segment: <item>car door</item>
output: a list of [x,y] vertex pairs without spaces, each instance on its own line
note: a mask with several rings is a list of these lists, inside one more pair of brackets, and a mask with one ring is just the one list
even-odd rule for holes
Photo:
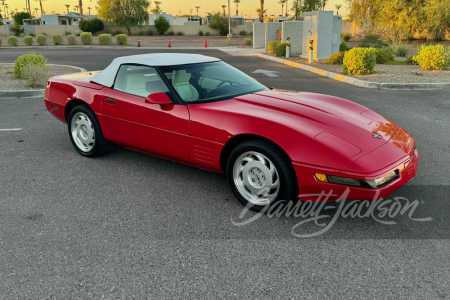
[[137,65],[122,65],[119,70],[113,87],[107,90],[104,95],[102,101],[101,113],[103,121],[103,131],[105,138],[120,145],[179,161],[189,162],[189,114],[187,106],[179,104],[163,105],[146,103],[145,99],[149,94],[161,92],[170,93],[167,87],[158,74],[155,68]]

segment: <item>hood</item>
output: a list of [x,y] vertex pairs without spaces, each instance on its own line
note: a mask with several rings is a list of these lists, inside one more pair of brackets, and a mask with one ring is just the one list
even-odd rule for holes
[[[364,155],[388,142],[398,129],[397,125],[387,119],[363,106],[347,100],[336,97],[313,93],[273,90],[237,97],[235,100],[256,106],[269,108],[272,113],[263,117],[270,119],[276,119],[280,122],[290,122],[289,126],[300,131],[324,145],[349,158],[356,159]],[[293,123],[292,118],[287,118],[288,115],[295,116]],[[254,109],[255,113],[262,110]]]

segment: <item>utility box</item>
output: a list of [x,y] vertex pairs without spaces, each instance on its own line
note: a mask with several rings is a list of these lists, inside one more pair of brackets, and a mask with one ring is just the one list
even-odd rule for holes
[[342,28],[342,17],[338,15],[333,15],[333,11],[316,11],[314,12],[308,12],[304,13],[303,30],[302,57],[308,57],[310,43],[308,42],[313,39],[313,59],[318,60],[327,59],[330,55],[339,51],[340,43],[340,36]]
[[302,39],[303,31],[302,27],[303,25],[303,21],[286,21],[282,23],[282,42],[287,42],[286,39],[288,37],[290,38],[291,50],[292,53],[302,53],[302,49],[303,37]]

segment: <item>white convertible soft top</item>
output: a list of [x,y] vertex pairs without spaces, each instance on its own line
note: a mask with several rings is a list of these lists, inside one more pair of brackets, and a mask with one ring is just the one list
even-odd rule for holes
[[127,56],[119,57],[114,59],[109,66],[99,73],[91,77],[90,81],[109,87],[113,85],[117,73],[121,64],[136,64],[154,67],[161,66],[167,66],[191,64],[213,62],[220,61],[220,59],[203,55],[178,53],[158,53],[156,54],[147,54]]

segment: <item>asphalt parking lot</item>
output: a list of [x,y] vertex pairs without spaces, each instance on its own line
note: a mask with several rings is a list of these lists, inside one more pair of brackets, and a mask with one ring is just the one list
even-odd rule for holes
[[[356,87],[256,57],[232,56],[217,50],[179,50],[216,56],[247,73],[267,86],[335,95],[354,101],[376,111],[400,125],[415,137],[421,160],[416,178],[391,196],[418,200],[419,205],[413,218],[432,218],[431,222],[417,222],[406,216],[395,217],[395,225],[386,225],[369,218],[340,218],[331,229],[319,236],[306,239],[295,237],[290,231],[302,219],[262,217],[246,226],[235,226],[242,209],[230,191],[225,177],[118,147],[108,155],[93,159],[82,158],[71,146],[66,127],[47,112],[42,99],[0,99],[0,295],[0,299],[76,299],[161,298],[228,299],[232,298],[281,299],[361,298],[368,299],[450,299],[450,224],[449,220],[450,112],[450,90],[420,91],[371,90]],[[75,65],[90,70],[104,69],[115,56],[153,52],[148,50],[61,50],[41,49],[50,63]],[[11,62],[27,50],[22,49],[0,51],[0,62]],[[276,78],[253,72],[259,69],[278,72]],[[303,229],[314,232],[319,227],[308,223]],[[1,130],[22,128],[16,131]]]

